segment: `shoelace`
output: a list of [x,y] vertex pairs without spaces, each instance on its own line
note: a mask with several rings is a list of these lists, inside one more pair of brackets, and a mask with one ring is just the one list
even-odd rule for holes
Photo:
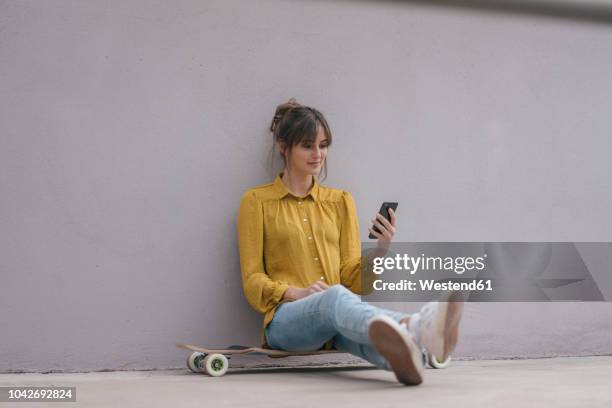
[[422,330],[423,326],[429,328],[433,321],[432,317],[434,316],[437,311],[438,307],[438,302],[429,302],[420,309],[419,314],[420,317],[418,321],[419,325],[419,330]]
[[[421,341],[423,329],[428,329],[431,325],[438,308],[438,302],[430,302],[425,305],[416,313],[411,316],[410,325],[403,322],[401,324],[407,331],[412,338],[419,347],[422,347]],[[412,326],[412,329],[408,327]]]

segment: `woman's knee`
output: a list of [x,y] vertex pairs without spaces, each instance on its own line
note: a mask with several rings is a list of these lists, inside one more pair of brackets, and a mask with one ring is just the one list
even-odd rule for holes
[[333,298],[337,298],[342,296],[346,296],[350,294],[352,294],[352,292],[344,286],[340,284],[336,284],[336,285],[331,286],[323,292],[327,295],[327,296]]
[[339,285],[334,285],[322,292],[322,302],[323,310],[327,312],[335,313],[336,305],[341,301],[345,301],[350,298],[357,296],[341,284],[337,284]]

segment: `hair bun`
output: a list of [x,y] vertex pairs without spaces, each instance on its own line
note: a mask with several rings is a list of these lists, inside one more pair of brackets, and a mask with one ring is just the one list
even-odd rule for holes
[[298,103],[296,99],[292,97],[292,99],[291,97],[287,103],[293,106],[294,107],[299,107],[304,106],[299,103]]
[[270,132],[274,132],[278,125],[281,120],[286,113],[295,108],[304,107],[304,105],[298,103],[296,99],[292,97],[285,103],[278,105],[270,126]]

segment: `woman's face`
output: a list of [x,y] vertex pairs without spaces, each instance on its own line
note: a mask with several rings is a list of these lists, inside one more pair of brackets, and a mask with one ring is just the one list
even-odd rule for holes
[[318,175],[323,167],[324,162],[327,154],[329,143],[324,130],[320,125],[318,128],[318,133],[314,143],[304,140],[293,146],[289,155],[287,165],[294,174],[299,173],[305,174]]

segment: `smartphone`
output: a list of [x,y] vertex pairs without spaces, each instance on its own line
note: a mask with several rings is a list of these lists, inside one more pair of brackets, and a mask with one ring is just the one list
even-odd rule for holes
[[[396,211],[398,206],[398,202],[383,202],[380,208],[379,213],[380,214],[384,217],[390,222],[391,220],[388,210],[390,207],[395,213]],[[378,233],[382,232],[374,225],[372,229]],[[371,239],[376,239],[378,238],[370,233],[368,237]]]

